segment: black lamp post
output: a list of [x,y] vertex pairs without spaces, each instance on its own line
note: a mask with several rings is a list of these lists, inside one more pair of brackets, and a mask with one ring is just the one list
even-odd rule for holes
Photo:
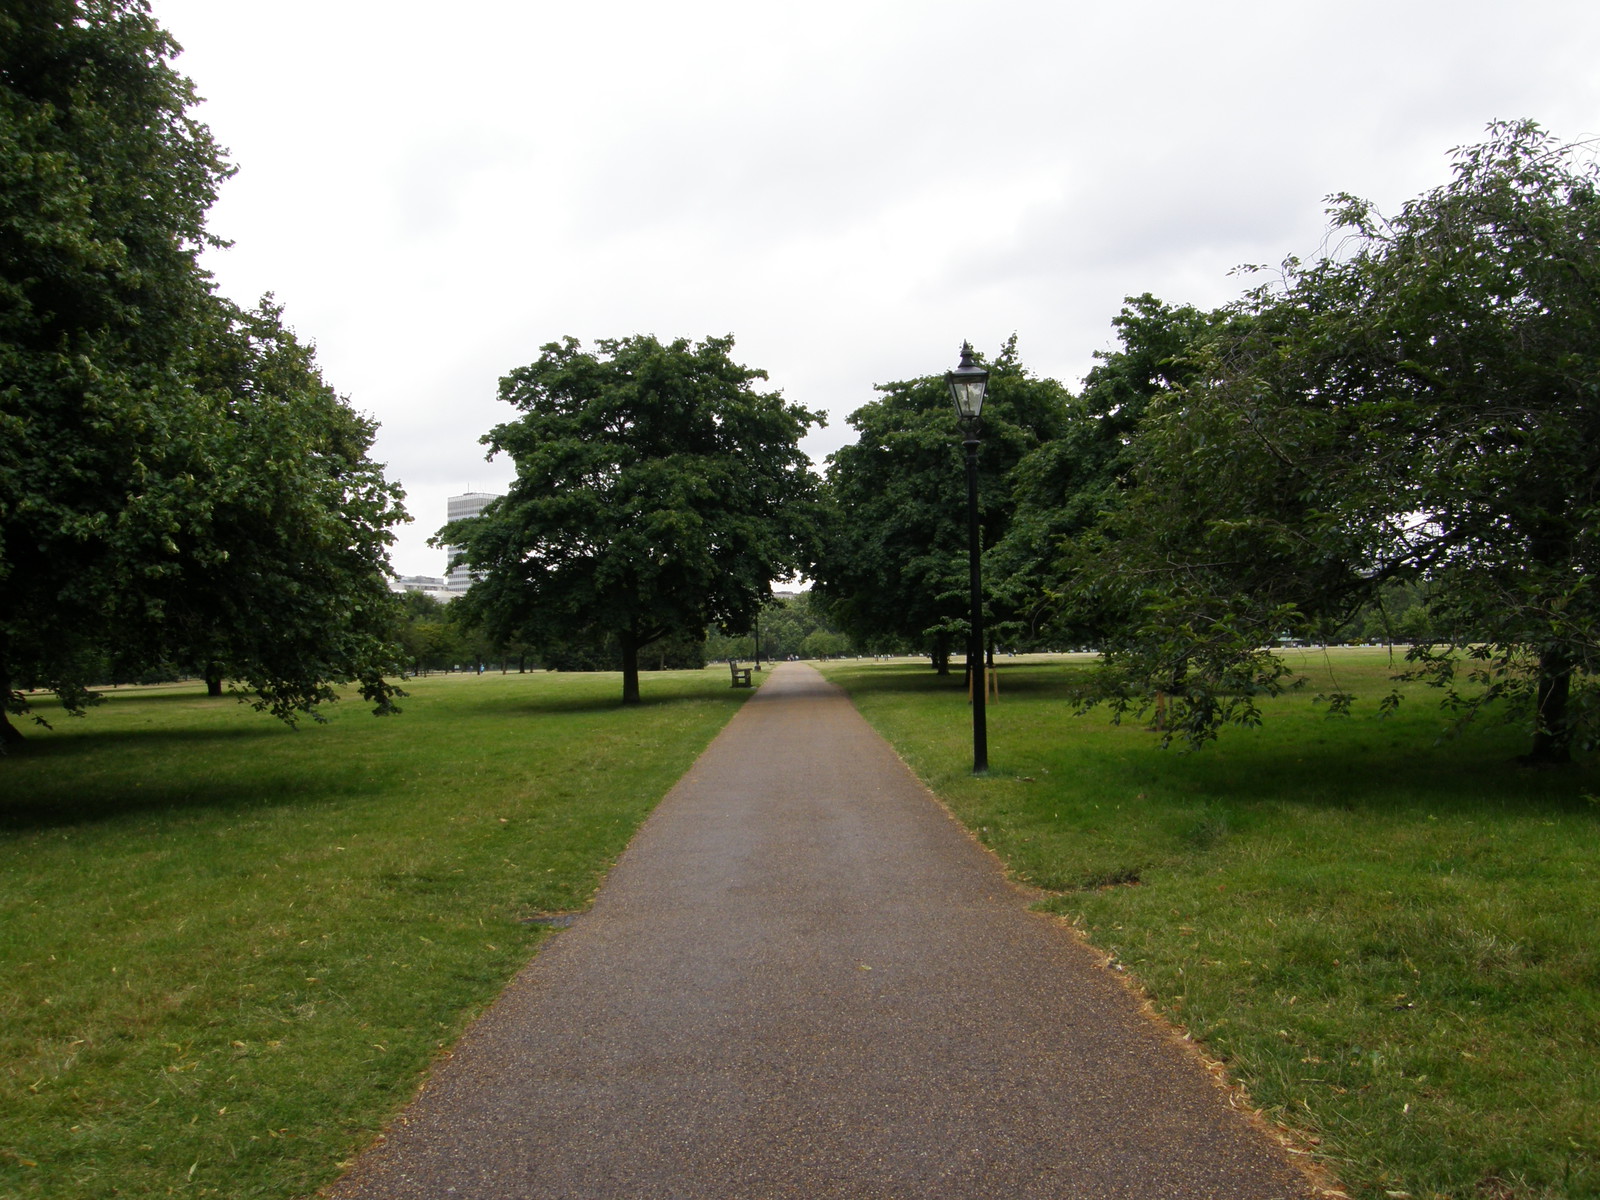
[[970,600],[969,644],[967,656],[969,684],[972,701],[974,761],[973,774],[983,774],[988,770],[987,753],[986,710],[987,682],[984,660],[977,477],[978,434],[989,371],[972,363],[972,346],[964,341],[959,367],[946,374],[965,444],[968,504]]

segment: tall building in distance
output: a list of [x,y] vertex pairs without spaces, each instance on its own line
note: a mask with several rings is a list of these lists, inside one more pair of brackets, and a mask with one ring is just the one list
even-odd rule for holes
[[[447,498],[447,522],[477,517],[490,501],[499,498],[498,494],[490,493],[471,492]],[[452,594],[464,593],[472,587],[473,577],[464,565],[449,570],[445,587]],[[454,548],[446,546],[446,564],[454,555]]]

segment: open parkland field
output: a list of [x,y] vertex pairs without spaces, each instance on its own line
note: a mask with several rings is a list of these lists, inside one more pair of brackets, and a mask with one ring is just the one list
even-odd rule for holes
[[[746,698],[717,663],[703,671],[646,674],[642,707],[623,709],[617,675],[451,675],[412,680],[401,716],[374,720],[355,699],[294,730],[193,684],[116,690],[83,720],[60,717],[0,766],[0,1197],[312,1196],[412,1097],[428,1067],[549,935],[549,917],[583,909],[642,819]],[[1600,1196],[1600,781],[1593,767],[1531,772],[1514,765],[1525,731],[1486,722],[1456,734],[1433,693],[1417,688],[1392,718],[1375,715],[1392,666],[1384,650],[1295,651],[1307,688],[1266,705],[1266,721],[1196,753],[1161,749],[1150,731],[1071,704],[1082,658],[1004,658],[989,716],[991,774],[973,779],[965,691],[916,659],[822,664],[940,800],[1037,895],[1039,911],[1071,924],[1273,1124],[1350,1196],[1485,1199]],[[1336,687],[1363,695],[1352,718],[1329,720],[1313,696]]]

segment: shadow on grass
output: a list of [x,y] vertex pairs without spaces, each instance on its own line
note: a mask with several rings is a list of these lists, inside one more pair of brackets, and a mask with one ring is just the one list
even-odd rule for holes
[[[354,791],[381,789],[381,775],[360,780],[358,772],[338,762],[328,762],[315,786],[308,785],[305,750],[317,750],[317,734],[325,727],[306,721],[294,729],[265,714],[244,713],[236,722],[147,727],[120,725],[95,727],[93,712],[84,718],[55,718],[58,729],[69,719],[74,725],[60,734],[39,730],[0,762],[0,777],[9,785],[0,801],[0,833],[18,833],[137,818],[156,812],[226,812],[320,803],[348,797]],[[166,697],[138,696],[141,707]],[[285,747],[293,749],[288,757],[279,756]]]
[[726,695],[686,691],[675,693],[645,693],[638,704],[625,705],[618,696],[564,698],[557,696],[537,696],[490,699],[486,698],[473,710],[500,714],[519,713],[555,716],[579,713],[622,713],[666,707],[689,703],[720,703],[735,707],[751,694],[747,692]]
[[103,687],[95,690],[105,701],[132,700],[150,704],[183,703],[199,704],[208,702],[213,705],[238,704],[238,698],[228,693],[216,698],[208,694],[204,685],[200,684],[185,689],[175,685],[152,685],[148,688],[132,685],[117,687]]
[[86,727],[68,722],[93,721],[93,716],[77,718],[54,714],[51,718],[52,730],[31,726],[24,729],[25,740],[8,753],[19,761],[55,758],[62,759],[103,751],[110,747],[136,744],[142,747],[154,747],[169,743],[176,754],[182,747],[291,735],[297,731],[269,717],[263,717],[259,723],[197,728]]
[[[25,743],[0,763],[0,833],[15,834],[184,811],[225,813],[293,804],[319,805],[383,792],[390,768],[442,755],[458,757],[470,748],[518,745],[517,721],[553,722],[576,717],[573,733],[580,737],[597,725],[626,727],[629,717],[684,706],[737,709],[752,693],[709,689],[698,678],[646,680],[642,704],[623,706],[619,691],[598,693],[571,675],[572,689],[540,690],[466,685],[414,696],[397,715],[376,719],[353,696],[325,709],[329,725],[303,718],[296,729],[225,699],[123,692],[111,699],[146,705],[179,699],[198,710],[194,725],[167,704],[158,704],[160,722],[149,726],[123,721],[96,725],[95,711],[81,719],[48,713],[56,731],[30,729]],[[347,734],[366,722],[375,736]],[[322,740],[343,724],[334,743]]]
[[0,800],[0,835],[13,835],[141,818],[155,813],[170,814],[186,811],[211,814],[331,803],[348,797],[348,790],[309,792],[294,772],[284,771],[242,783],[234,778],[222,783],[203,780],[164,782],[115,791],[64,794],[36,793],[22,798]]
[[[408,708],[446,703],[461,716],[525,713],[555,716],[578,713],[620,713],[637,709],[650,709],[690,702],[721,702],[735,707],[752,694],[746,690],[707,690],[693,675],[687,680],[653,680],[645,673],[640,704],[623,704],[619,685],[615,692],[590,694],[556,691],[520,693],[506,689],[507,682],[553,679],[580,685],[590,678],[583,673],[526,673],[503,676],[496,673],[474,678],[498,685],[476,692],[470,675],[432,676],[402,681],[402,685],[444,680],[459,681],[449,693],[432,690],[411,693],[399,700],[399,711],[391,719],[406,721]],[[238,712],[261,725],[176,732],[130,728],[86,729],[77,722],[92,722],[102,706],[92,706],[82,718],[64,713],[54,699],[41,697],[34,710],[51,724],[47,730],[34,724],[30,716],[14,721],[27,739],[17,752],[28,755],[49,744],[58,753],[71,753],[73,743],[86,750],[130,738],[172,737],[214,738],[296,732],[320,725],[315,716],[302,714],[293,728],[265,713],[254,713],[237,696],[209,697],[203,689],[173,692],[130,689],[105,691],[106,703],[133,702],[166,707],[175,701],[199,711]],[[347,716],[371,715],[361,697],[352,694],[317,710],[330,721]],[[57,733],[70,733],[70,737],[54,738]]]
[[[826,672],[828,677],[854,694],[887,693],[964,695],[967,685],[965,669],[958,664],[945,675],[939,675],[927,663],[896,663],[857,668],[846,667]],[[1003,662],[996,668],[1001,699],[1011,696],[1057,697],[1070,702],[1074,683],[1083,677],[1084,667],[1077,663],[1064,663],[1059,665],[1007,664]]]
[[[1093,777],[1112,788],[1158,784],[1178,798],[1221,796],[1243,809],[1280,805],[1349,810],[1400,809],[1416,813],[1590,812],[1600,821],[1600,807],[1590,799],[1600,788],[1600,771],[1592,760],[1555,770],[1531,770],[1515,761],[1527,748],[1525,731],[1490,714],[1456,734],[1445,733],[1452,721],[1427,694],[1410,697],[1397,715],[1380,719],[1372,709],[1345,718],[1304,711],[1304,690],[1267,703],[1262,728],[1225,728],[1216,742],[1192,751],[1178,742],[1167,748],[1133,716],[1114,726],[1107,708],[1074,711],[1075,684],[1085,670],[1081,664],[1028,664],[1000,668],[1000,698],[989,703],[991,758],[997,777],[1009,777],[998,742],[1012,735],[1012,752],[1061,772]],[[926,664],[908,663],[837,670],[829,676],[855,696],[965,699],[962,671],[940,678]]]
[[1258,746],[1205,749],[1186,756],[1169,777],[1198,792],[1226,796],[1231,803],[1246,806],[1277,804],[1325,809],[1468,813],[1540,812],[1591,813],[1600,819],[1600,808],[1587,798],[1598,782],[1595,770],[1578,765],[1559,770],[1530,770],[1514,760],[1523,747],[1515,732],[1499,726],[1470,730],[1458,738],[1440,743],[1425,731],[1401,731],[1360,745],[1332,737],[1322,744],[1305,737]]

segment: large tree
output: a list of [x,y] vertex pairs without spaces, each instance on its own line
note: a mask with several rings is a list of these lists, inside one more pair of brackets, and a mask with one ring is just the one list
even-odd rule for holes
[[[85,699],[83,668],[100,650],[91,632],[117,598],[120,572],[118,498],[135,491],[144,472],[139,451],[180,385],[171,362],[208,295],[196,258],[206,241],[204,216],[227,169],[208,132],[185,116],[193,93],[167,62],[175,47],[141,5],[44,0],[0,6],[0,690],[11,713],[26,709],[16,684],[54,686],[73,707]],[[18,736],[7,721],[0,730],[8,741]]]
[[774,581],[808,570],[816,518],[815,481],[798,441],[821,417],[756,386],[767,375],[732,360],[732,336],[695,342],[636,336],[598,341],[592,352],[570,337],[543,347],[540,358],[501,379],[500,398],[523,414],[484,436],[491,455],[507,453],[518,472],[510,490],[477,517],[442,529],[436,541],[454,546],[480,579],[457,604],[497,640],[522,638],[549,654],[614,637],[621,654],[624,703],[639,702],[639,651],[670,634],[698,635],[711,623],[733,631],[747,629]]
[[327,699],[332,679],[363,677],[382,710],[389,696],[376,674],[386,658],[370,617],[382,586],[385,527],[400,516],[395,495],[365,457],[373,428],[334,397],[271,308],[242,314],[217,297],[197,257],[209,243],[205,215],[229,168],[206,128],[191,118],[192,86],[170,66],[177,49],[139,0],[32,0],[0,4],[0,740],[20,736],[5,717],[28,711],[26,688],[47,687],[78,711],[109,657],[134,667],[174,654],[202,655],[250,680],[264,705],[285,716]]
[[1090,543],[1088,536],[1121,506],[1134,472],[1133,437],[1153,398],[1183,385],[1196,375],[1198,349],[1210,340],[1225,317],[1186,305],[1172,306],[1147,293],[1127,300],[1112,324],[1121,342],[1118,349],[1100,352],[1080,394],[1067,398],[1059,435],[1043,441],[1020,460],[1010,478],[1015,515],[988,565],[1022,636],[1062,645],[1094,644],[1121,613],[1104,593],[1077,592],[1057,587],[1065,559],[1080,555]]
[[132,557],[111,618],[120,638],[116,651],[142,662],[175,661],[201,666],[212,681],[236,680],[256,705],[287,721],[336,698],[335,682],[354,681],[379,713],[391,711],[398,689],[385,680],[406,665],[396,636],[399,601],[387,585],[390,526],[405,518],[399,489],[369,456],[377,424],[356,412],[323,380],[312,350],[283,325],[281,311],[269,302],[245,313],[219,302],[209,337],[196,344],[183,426],[174,420],[147,448],[145,486],[128,500],[124,519],[159,540]]
[[[829,521],[815,589],[833,621],[865,648],[883,640],[919,643],[931,652],[936,670],[946,671],[950,647],[965,638],[970,610],[964,448],[943,376],[877,385],[880,396],[848,417],[859,438],[829,457],[826,482]],[[1012,337],[993,364],[983,415],[979,465],[980,538],[986,553],[1005,539],[1015,510],[1013,472],[1029,453],[1062,433],[1069,395],[1057,382],[1032,376],[1020,363]],[[1012,573],[985,558],[985,627],[1015,636],[1022,628],[1021,606],[1004,586]]]
[[1600,663],[1600,184],[1591,152],[1560,144],[1531,122],[1494,124],[1487,142],[1456,151],[1454,178],[1385,219],[1366,201],[1336,197],[1334,254],[1309,264],[1287,263],[1281,280],[1247,296],[1234,327],[1211,346],[1204,376],[1155,403],[1140,434],[1140,500],[1117,532],[1110,576],[1143,593],[1142,617],[1125,629],[1120,649],[1146,680],[1177,670],[1191,734],[1204,736],[1240,695],[1277,686],[1282,666],[1259,649],[1276,631],[1312,631],[1338,621],[1392,578],[1425,581],[1439,643],[1417,652],[1417,668],[1470,710],[1496,700],[1530,720],[1532,762],[1558,763],[1595,736],[1592,686]]

